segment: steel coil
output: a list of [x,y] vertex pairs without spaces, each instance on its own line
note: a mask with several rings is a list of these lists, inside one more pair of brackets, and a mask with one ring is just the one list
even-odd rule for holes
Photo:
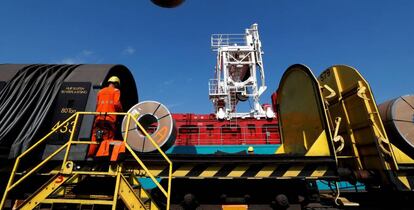
[[408,154],[414,154],[414,95],[406,95],[387,101],[383,103],[378,106],[379,111],[390,141]]
[[[131,108],[128,112],[132,114],[133,117],[135,117],[145,130],[150,134],[152,138],[155,142],[161,149],[165,151],[169,149],[174,143],[176,138],[176,131],[175,122],[172,116],[167,107],[160,103],[155,101],[145,101],[137,104]],[[131,148],[138,152],[151,152],[156,150],[156,148],[145,135],[136,124],[132,119],[128,128],[127,124],[127,117],[125,117],[122,123],[122,132],[125,138],[126,129],[128,129],[128,137],[127,141]]]

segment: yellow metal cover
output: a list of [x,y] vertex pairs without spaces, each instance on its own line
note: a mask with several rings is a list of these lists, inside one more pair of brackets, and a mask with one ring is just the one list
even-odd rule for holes
[[282,149],[277,152],[291,155],[316,156],[328,156],[333,155],[333,147],[331,143],[331,133],[328,124],[327,118],[318,82],[308,67],[300,64],[296,64],[288,68],[284,74],[280,83],[278,91],[278,111],[282,144]]
[[[318,78],[321,86],[324,87],[323,94],[325,98],[325,103],[328,104],[328,112],[330,116],[330,123],[333,128],[333,120],[337,117],[341,117],[342,121],[338,133],[345,141],[345,147],[339,155],[345,157],[353,157],[351,158],[340,158],[339,165],[361,170],[377,170],[383,173],[387,170],[393,170],[397,169],[394,156],[381,120],[378,111],[374,98],[369,85],[357,70],[351,67],[343,65],[337,65],[329,68],[322,73]],[[382,173],[383,181],[387,178]]]

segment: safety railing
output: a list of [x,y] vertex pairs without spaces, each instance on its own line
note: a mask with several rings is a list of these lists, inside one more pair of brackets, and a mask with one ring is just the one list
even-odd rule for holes
[[[127,128],[129,128],[132,118],[132,121],[150,141],[169,165],[168,182],[167,190],[165,189],[150,171],[148,168],[128,144],[128,135],[129,129],[126,129],[123,140],[125,144],[125,147],[150,178],[165,196],[167,200],[165,208],[170,209],[171,186],[172,176],[172,162],[156,143],[136,118],[138,116],[134,116],[129,113],[115,113],[109,112],[105,113],[97,112],[77,112],[61,123],[56,126],[45,136],[27,150],[17,157],[8,182],[0,204],[0,209],[3,209],[7,196],[14,188],[36,172],[49,161],[62,151],[65,151],[61,167],[61,171],[63,171],[68,161],[71,146],[77,144],[99,144],[91,141],[84,141],[74,140],[74,136],[76,132],[76,128],[78,124],[79,118],[82,115],[122,115],[127,117]],[[15,178],[18,173],[17,171],[19,167],[21,160],[47,140],[61,128],[69,125],[67,124],[73,120],[74,121],[73,126],[70,132],[70,136],[67,142],[56,150],[34,167],[27,171],[25,171],[21,177],[15,181]],[[98,173],[102,175],[109,174],[111,173],[97,172],[90,172],[76,171],[77,174],[94,174]]]
[[25,157],[32,151],[48,139],[49,137],[60,129],[77,116],[78,115],[74,114],[72,116],[67,119],[62,123],[58,126],[56,126],[45,136],[24,152],[17,157],[13,168],[7,185],[0,204],[0,209],[3,209],[8,193],[28,177],[40,169],[43,165],[54,157],[66,147],[70,143],[68,142],[66,143],[59,148],[38,164],[33,168],[27,172],[20,178],[15,182],[14,181],[15,177],[17,173],[17,170],[20,164],[21,160]]
[[223,91],[221,86],[219,86],[219,84],[221,82],[223,82],[222,80],[220,81],[218,79],[210,79],[208,84],[209,86],[209,95],[212,96],[216,96],[225,95],[224,89]]
[[[210,79],[208,84],[209,90],[209,95],[214,97],[215,96],[226,96],[228,95],[224,90],[222,86],[218,84],[225,82],[222,80],[214,79]],[[252,85],[245,85],[242,87],[235,87],[231,86],[229,87],[230,91],[230,92],[234,92],[243,93],[247,94],[247,96],[252,96],[254,95],[252,89],[253,91],[254,86]],[[239,78],[239,81],[235,81],[237,82],[241,82]],[[235,77],[238,78],[240,77]]]
[[215,34],[211,35],[211,46],[214,52],[215,51],[218,49],[218,48],[226,46],[244,46],[246,45],[246,41],[245,34]]

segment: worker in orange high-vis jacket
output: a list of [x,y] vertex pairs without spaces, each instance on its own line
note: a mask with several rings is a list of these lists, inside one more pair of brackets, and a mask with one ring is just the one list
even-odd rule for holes
[[[119,89],[120,83],[120,79],[115,76],[111,76],[108,81],[108,86],[102,89],[98,92],[96,110],[96,112],[100,112],[100,114],[96,116],[93,127],[92,134],[92,141],[101,143],[109,144],[108,141],[112,141],[115,136],[117,115],[106,114],[109,112],[122,112],[122,106],[120,100],[121,93]],[[102,144],[97,152],[98,146],[99,145],[93,144],[89,146],[88,157],[101,156],[108,156],[109,146],[105,145],[101,150]],[[101,152],[103,148],[105,151]]]

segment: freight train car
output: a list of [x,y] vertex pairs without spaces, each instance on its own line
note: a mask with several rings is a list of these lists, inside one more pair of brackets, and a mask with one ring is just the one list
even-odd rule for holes
[[[153,101],[138,102],[137,87],[129,70],[123,65],[0,65],[0,107],[1,119],[0,140],[2,160],[8,164],[1,166],[2,174],[1,185],[5,191],[0,205],[2,209],[232,209],[410,209],[413,196],[414,152],[406,145],[411,145],[410,135],[412,122],[412,97],[402,97],[386,103],[378,108],[368,83],[357,70],[349,66],[337,65],[328,68],[317,78],[306,65],[297,64],[290,66],[283,75],[276,92],[272,96],[272,105],[261,105],[260,97],[266,89],[261,47],[257,25],[255,24],[242,35],[214,34],[211,40],[213,50],[218,53],[215,78],[209,81],[209,95],[215,109],[213,114],[171,113],[163,104]],[[108,143],[111,149],[120,144],[125,146],[125,157],[116,161],[86,157],[87,146],[100,143],[91,141],[94,116],[118,115],[117,135]],[[116,75],[121,79],[122,105],[125,112],[111,113],[95,112],[97,92],[105,85],[109,77]],[[252,109],[245,112],[238,110],[238,105],[251,100]]]
[[[396,203],[409,209],[412,193],[411,176],[413,163],[412,154],[403,152],[392,139],[388,139],[378,112],[368,84],[355,69],[345,66],[333,66],[316,79],[308,68],[302,65],[293,65],[285,72],[278,89],[278,115],[282,144],[273,155],[259,154],[170,154],[166,157],[164,153],[138,153],[129,149],[130,156],[121,163],[111,166],[107,169],[98,167],[102,162],[80,160],[65,154],[63,159],[45,157],[39,165],[34,162],[33,156],[29,156],[32,164],[22,161],[26,155],[37,150],[33,149],[18,158],[19,166],[14,169],[12,174],[14,179],[8,184],[5,199],[10,202],[16,200],[13,204],[20,208],[82,208],[126,207],[133,209],[132,205],[140,205],[144,208],[151,209],[169,208],[174,209],[189,209],[202,208],[213,209],[230,208],[236,206],[252,209],[286,209],[290,204],[290,208],[318,209],[343,208],[357,205],[361,208],[396,208]],[[365,189],[349,189],[342,192],[336,184],[340,181],[365,184]],[[69,140],[60,150],[64,150],[76,144],[90,144],[88,140],[74,139],[72,134]],[[317,181],[330,182],[334,193],[327,193],[318,189]],[[81,120],[73,123],[73,134],[82,127]],[[157,183],[153,189],[146,183],[145,176]],[[51,133],[59,133],[64,126],[60,125]],[[131,114],[127,114],[132,122],[140,123]],[[100,113],[78,112],[75,116]],[[141,130],[153,143],[151,135],[147,135]],[[50,155],[54,156],[59,153],[55,151]],[[117,202],[118,198],[125,203]],[[302,85],[296,86],[299,81]]]

